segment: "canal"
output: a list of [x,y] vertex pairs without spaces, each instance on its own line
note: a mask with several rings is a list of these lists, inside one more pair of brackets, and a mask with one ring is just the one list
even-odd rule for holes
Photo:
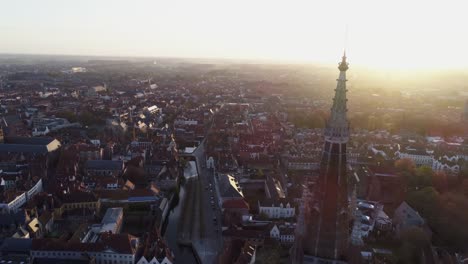
[[173,252],[175,256],[175,263],[179,263],[196,264],[197,262],[196,258],[191,247],[181,246],[177,243],[178,225],[181,215],[182,205],[185,201],[185,187],[181,184],[179,193],[179,197],[174,197],[171,207],[172,208],[164,224],[163,229],[163,235],[168,244],[168,245]]

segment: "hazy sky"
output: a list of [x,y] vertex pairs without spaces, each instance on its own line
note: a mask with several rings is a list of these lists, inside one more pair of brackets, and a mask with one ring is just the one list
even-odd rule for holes
[[28,53],[94,55],[149,56],[206,57],[295,60],[313,62],[337,62],[345,45],[345,29],[348,25],[347,51],[353,64],[396,68],[435,67],[439,68],[468,67],[468,1],[368,0],[350,0],[346,1],[330,0],[315,1],[237,0],[193,0],[189,1],[167,0],[134,0],[130,1],[106,0],[0,0],[0,53]]

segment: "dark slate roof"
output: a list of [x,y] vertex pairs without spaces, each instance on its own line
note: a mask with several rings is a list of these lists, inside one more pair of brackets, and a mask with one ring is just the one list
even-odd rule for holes
[[88,160],[87,162],[86,160],[85,167],[86,169],[97,170],[122,170],[123,168],[123,161],[102,160]]
[[16,213],[2,214],[0,217],[0,225],[9,225],[17,223],[18,224],[24,224],[26,220],[26,218],[25,214],[23,210],[21,210]]
[[48,137],[6,137],[5,139],[5,143],[8,144],[13,144],[32,145],[47,145],[53,142],[54,140],[54,138]]
[[79,259],[63,259],[43,258],[38,258],[36,257],[32,263],[35,264],[88,264],[97,263],[93,260]]
[[3,243],[0,247],[0,251],[2,254],[6,254],[14,252],[15,253],[20,253],[18,252],[30,254],[28,253],[30,252],[32,245],[32,239],[18,238],[5,238],[5,239]]
[[5,137],[5,143],[0,144],[0,153],[10,152],[11,153],[26,153],[45,154],[54,151],[60,147],[60,142],[57,140],[52,138],[30,137]]
[[44,154],[48,153],[48,151],[46,146],[34,146],[30,145],[10,144],[0,144],[0,152],[21,153],[29,153]]

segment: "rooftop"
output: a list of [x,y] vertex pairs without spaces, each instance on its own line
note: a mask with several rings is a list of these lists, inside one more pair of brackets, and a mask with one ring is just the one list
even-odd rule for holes
[[122,207],[119,207],[115,208],[109,208],[107,209],[105,214],[101,223],[105,224],[118,222],[117,221],[118,219],[123,213],[123,209]]

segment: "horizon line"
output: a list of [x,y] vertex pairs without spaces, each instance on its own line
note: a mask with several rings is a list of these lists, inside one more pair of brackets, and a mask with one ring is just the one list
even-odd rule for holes
[[[339,59],[337,59],[337,63],[321,61],[317,60],[318,61],[291,59],[256,58],[244,58],[222,57],[201,57],[189,56],[185,57],[176,55],[168,56],[160,55],[156,56],[152,55],[128,55],[82,54],[37,53],[4,52],[0,52],[0,56],[39,56],[62,57],[82,57],[111,58],[116,59],[120,58],[133,59],[146,59],[151,60],[162,59],[185,60],[203,60],[226,61],[236,61],[251,64],[295,65],[309,65],[327,67],[335,66],[339,64]],[[468,67],[452,66],[454,67],[426,68],[423,67],[419,68],[392,68],[391,71],[444,71],[453,71],[466,70]],[[359,69],[376,70],[376,67],[364,63],[360,63],[352,63],[353,67]],[[381,67],[382,70],[389,70],[385,67]]]

